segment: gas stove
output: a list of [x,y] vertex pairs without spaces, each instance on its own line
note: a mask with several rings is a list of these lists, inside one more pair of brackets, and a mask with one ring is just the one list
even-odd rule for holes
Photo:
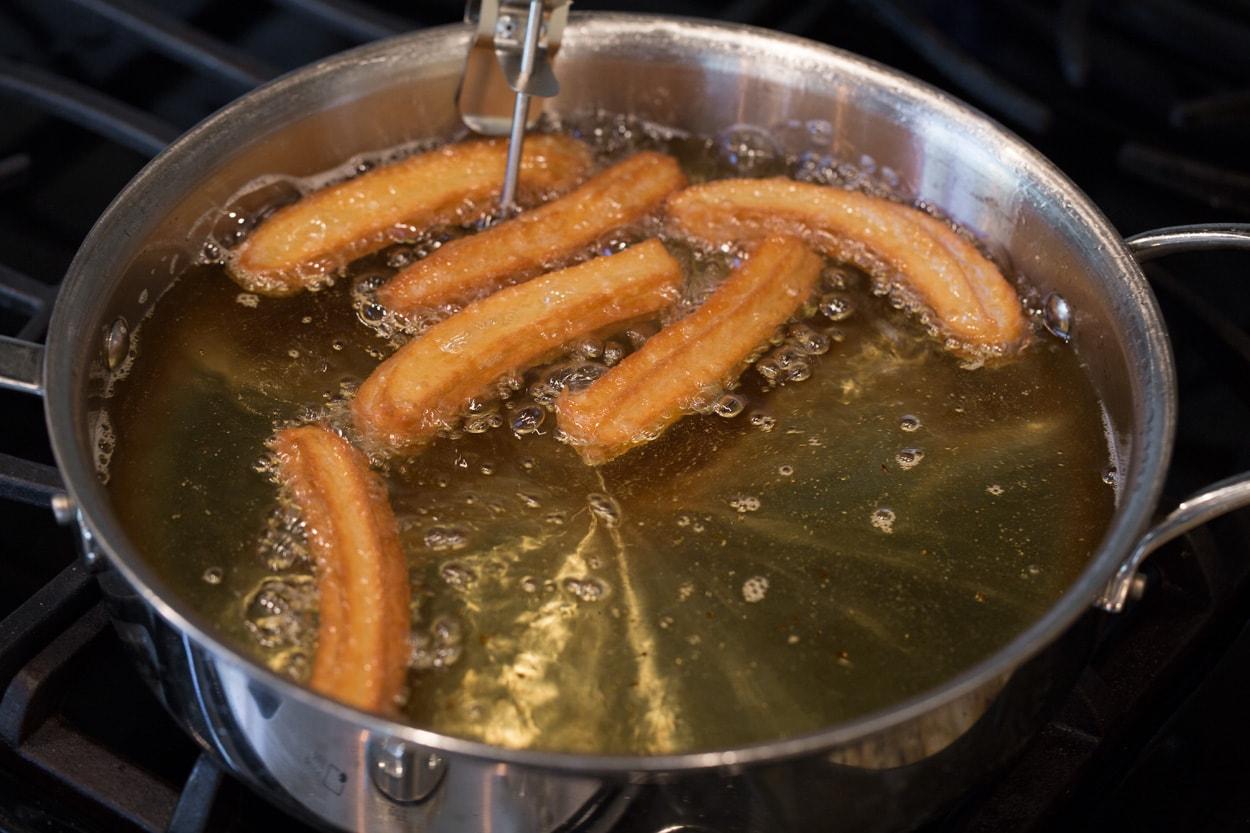
[[[578,0],[576,8],[687,14],[759,25],[827,42],[902,69],[968,100],[1021,134],[1072,177],[1125,235],[1165,224],[1250,219],[1250,6],[1239,0],[969,0],[799,0],[788,5],[751,0],[613,4]],[[95,218],[149,157],[208,113],[269,78],[360,42],[459,19],[463,9],[453,0],[407,3],[354,0],[277,0],[251,4],[198,0],[8,0],[0,15],[0,335],[42,339],[58,281]],[[1075,689],[1018,759],[939,818],[923,822],[925,832],[1250,829],[1250,713],[1243,706],[1250,675],[1250,513],[1242,512],[1198,530],[1149,560],[1146,595],[1120,617],[1099,616],[1099,647]],[[166,715],[131,667],[69,533],[49,508],[60,484],[46,441],[40,402],[17,392],[0,392],[0,529],[0,831],[296,831],[303,826],[225,775]],[[1250,294],[1244,286],[1245,256],[1191,255],[1148,270],[1171,332],[1181,383],[1181,426],[1163,508],[1208,483],[1250,467]],[[613,826],[613,831],[655,833],[658,815],[644,790]],[[683,831],[714,833],[695,810]]]

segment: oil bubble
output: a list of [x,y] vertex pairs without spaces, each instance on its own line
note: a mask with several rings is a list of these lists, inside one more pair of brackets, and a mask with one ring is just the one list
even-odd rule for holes
[[762,505],[760,500],[757,496],[741,494],[735,496],[729,500],[729,506],[740,514],[744,514],[758,511]]
[[726,418],[732,418],[737,416],[742,413],[746,405],[745,401],[739,396],[732,394],[724,394],[715,401],[712,406],[712,412],[719,416]]
[[769,581],[766,577],[757,575],[749,578],[743,583],[741,591],[744,599],[747,603],[760,603],[765,597],[769,588]]
[[528,391],[529,396],[537,403],[541,405],[549,405],[553,404],[560,391],[546,383],[538,383],[531,386]]
[[588,359],[596,359],[602,355],[604,348],[604,344],[596,339],[585,339],[578,343],[576,347],[576,352]]
[[311,670],[311,660],[308,654],[301,650],[292,650],[281,653],[271,664],[274,671],[293,680],[302,682],[307,680]]
[[428,529],[424,536],[425,547],[435,551],[442,551],[463,549],[468,543],[468,532],[460,527],[450,526],[435,526]]
[[608,591],[607,585],[599,579],[593,577],[581,578],[565,578],[562,584],[564,590],[584,602],[593,602],[598,601],[606,596]]
[[626,337],[635,350],[641,348],[650,337],[650,333],[644,331],[640,329],[630,329],[625,332]]
[[400,269],[412,263],[415,259],[414,252],[409,248],[399,247],[391,251],[386,257],[387,266],[393,269]]
[[866,277],[860,270],[844,265],[834,265],[826,268],[822,274],[822,283],[825,288],[835,291],[844,291],[856,289],[862,285]]
[[820,312],[831,321],[836,322],[844,321],[853,315],[855,310],[854,303],[849,296],[838,293],[830,293],[825,295],[820,299],[819,306]]
[[799,181],[822,184],[830,184],[836,176],[836,163],[831,155],[817,151],[807,150],[800,154],[797,159],[793,171],[793,178]]
[[518,435],[526,435],[538,432],[545,420],[546,411],[542,408],[532,404],[521,408],[512,416],[511,425],[512,431]]
[[895,460],[898,466],[904,470],[909,470],[915,467],[923,460],[925,455],[922,449],[916,448],[906,448],[901,450],[896,454]]
[[822,355],[829,350],[831,343],[829,336],[805,325],[797,325],[791,329],[789,339],[795,350],[806,356],[813,356]]
[[462,629],[458,620],[448,616],[439,616],[430,624],[430,632],[439,644],[455,644],[462,641]]
[[489,416],[485,415],[474,415],[463,421],[463,431],[469,434],[481,434],[490,430],[491,426],[491,420]]
[[570,392],[575,393],[585,390],[606,372],[606,366],[595,363],[586,363],[575,368],[565,379],[563,388]]
[[759,361],[754,365],[756,372],[760,374],[766,381],[773,382],[781,375],[782,371],[781,367],[775,358],[770,357]]
[[621,510],[617,501],[609,495],[598,493],[592,493],[587,496],[588,505],[594,517],[601,521],[608,527],[614,527],[619,525],[621,518]]
[[466,589],[476,582],[477,574],[468,566],[458,562],[447,562],[440,568],[440,574],[446,583],[454,588],[462,590]]
[[409,664],[414,670],[423,671],[451,666],[460,659],[463,653],[462,638],[462,629],[458,621],[448,616],[440,616],[433,621],[427,631],[414,631],[410,638],[411,651]]
[[811,370],[810,365],[803,361],[795,361],[787,368],[785,378],[787,382],[801,382],[811,377]]
[[202,575],[202,580],[209,585],[219,585],[222,581],[224,577],[224,569],[218,566],[213,566],[206,569]]
[[771,133],[753,125],[737,124],[729,127],[718,134],[714,142],[718,158],[739,176],[754,176],[780,173],[780,167],[783,157]]
[[256,590],[245,602],[245,626],[261,647],[270,650],[303,647],[311,640],[317,601],[317,586],[313,576],[292,575],[265,578]]
[[911,433],[919,430],[922,426],[921,421],[915,415],[908,414],[900,417],[899,427],[902,431]]
[[871,525],[875,528],[886,534],[893,534],[893,526],[896,520],[896,513],[888,508],[882,507],[875,510],[870,517]]

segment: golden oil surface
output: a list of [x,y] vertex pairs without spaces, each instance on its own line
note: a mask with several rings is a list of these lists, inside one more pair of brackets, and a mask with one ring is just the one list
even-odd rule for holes
[[[1109,457],[1098,402],[1071,348],[1041,335],[1017,359],[966,369],[852,270],[832,268],[825,280],[825,308],[806,322],[831,348],[803,358],[809,378],[776,385],[752,367],[721,411],[690,416],[652,443],[596,470],[556,439],[552,414],[528,434],[522,411],[540,404],[552,367],[531,370],[509,399],[487,404],[418,456],[382,464],[412,575],[414,647],[404,712],[415,726],[512,747],[607,753],[667,753],[734,746],[806,732],[894,703],[942,682],[1004,644],[1048,609],[1081,570],[1112,515],[1113,492],[1104,479]],[[108,487],[131,537],[174,588],[241,650],[300,680],[315,649],[315,583],[297,523],[263,468],[274,427],[321,412],[342,413],[342,400],[395,344],[371,327],[355,287],[388,275],[420,245],[399,245],[359,264],[331,288],[277,301],[243,294],[218,265],[198,266],[178,279],[140,330],[138,357],[108,407],[116,442],[108,472]],[[676,241],[666,241],[689,267],[693,295],[723,276],[731,258],[699,255]],[[709,144],[669,142],[699,178],[731,172],[699,161]],[[555,368],[583,368],[604,364],[602,341]],[[631,350],[629,337],[616,335],[607,350]]]

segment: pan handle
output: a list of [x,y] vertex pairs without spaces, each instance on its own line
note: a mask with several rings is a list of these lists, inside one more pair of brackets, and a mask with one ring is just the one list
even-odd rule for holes
[[[1181,502],[1178,507],[1141,538],[1127,560],[1121,564],[1096,601],[1096,606],[1110,613],[1122,612],[1138,581],[1138,571],[1146,557],[1163,545],[1188,531],[1230,511],[1250,506],[1250,473],[1244,473],[1219,482]],[[1129,238],[1124,242],[1140,263],[1170,254],[1207,250],[1250,249],[1250,224],[1220,224],[1169,227],[1142,233]]]
[[38,344],[0,335],[0,389],[16,390],[42,396],[44,392],[43,370],[44,362],[44,347]]
[[1140,264],[1167,255],[1194,251],[1240,249],[1250,250],[1250,224],[1212,224],[1208,225],[1190,225],[1167,227],[1140,233],[1126,239],[1126,244]]

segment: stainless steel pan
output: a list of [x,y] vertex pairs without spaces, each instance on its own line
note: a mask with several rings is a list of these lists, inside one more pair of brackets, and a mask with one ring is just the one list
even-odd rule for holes
[[342,828],[470,832],[607,829],[631,800],[650,796],[657,826],[675,830],[890,829],[915,825],[1015,751],[1083,662],[1096,606],[1118,611],[1129,596],[1140,560],[1173,534],[1250,500],[1250,478],[1226,482],[1184,504],[1160,526],[1147,533],[1167,466],[1176,415],[1176,394],[1170,349],[1152,296],[1135,259],[1209,245],[1250,247],[1246,228],[1169,230],[1123,241],[1085,197],[1045,159],[987,118],[940,92],[863,59],[805,41],[754,29],[656,17],[573,16],[558,61],[563,88],[552,106],[563,113],[600,107],[707,134],[741,122],[769,129],[814,122],[826,133],[828,152],[856,161],[866,154],[895,173],[903,191],[941,207],[1028,274],[1045,296],[1052,326],[1068,328],[1108,411],[1122,484],[1114,519],[1086,569],[1048,613],[1000,651],[929,692],[883,711],[807,735],[750,747],[662,757],[602,757],[508,750],[424,731],[354,711],[283,680],[219,642],[212,627],[158,580],[116,520],[93,466],[90,426],[109,369],[126,354],[131,333],[174,276],[196,257],[208,231],[204,221],[247,181],[268,173],[303,175],[327,168],[357,153],[451,132],[458,123],[453,101],[470,34],[462,27],[441,28],[365,47],[300,70],[246,96],[189,132],[143,170],[100,219],[70,268],[53,316],[46,349],[7,340],[0,344],[0,382],[44,395],[51,441],[68,490],[53,503],[60,517],[79,526],[85,559],[98,567],[120,631],[171,712],[226,767],[280,804]]

